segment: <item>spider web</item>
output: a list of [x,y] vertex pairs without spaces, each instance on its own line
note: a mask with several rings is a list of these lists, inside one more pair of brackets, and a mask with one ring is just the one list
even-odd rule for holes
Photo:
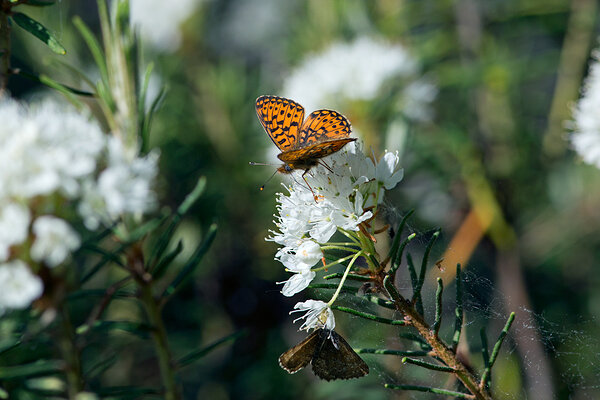
[[[459,352],[473,369],[476,375],[480,377],[484,367],[481,351],[480,329],[485,328],[488,352],[492,353],[493,347],[511,312],[517,315],[501,348],[492,372],[491,386],[494,399],[549,399],[553,398],[594,399],[600,398],[600,358],[597,351],[600,347],[599,339],[590,335],[598,326],[596,319],[582,320],[577,324],[579,329],[573,329],[558,321],[549,320],[544,314],[522,305],[509,310],[505,309],[513,300],[498,288],[498,284],[480,272],[470,263],[463,272],[463,299],[464,319]],[[371,367],[371,375],[375,375],[380,383],[429,386],[465,392],[449,374],[432,371],[412,365],[403,365],[399,356],[360,354]],[[397,333],[412,330],[402,327],[380,324],[340,312],[336,312],[337,330],[344,334],[354,348],[374,348],[404,350],[419,350],[419,345],[399,337]],[[450,283],[444,288],[442,326],[439,334],[446,343],[451,344],[454,329],[455,283]],[[435,312],[435,280],[436,266],[432,267],[442,246],[434,246],[427,266],[435,272],[428,276],[422,291],[423,303],[426,319],[431,325]],[[340,297],[339,303],[355,309],[394,319],[402,319],[398,312],[384,309],[359,296],[347,294]],[[417,271],[420,266],[422,253],[430,236],[417,232],[417,238],[406,249],[413,257]],[[398,271],[396,283],[401,294],[408,298],[412,297],[412,284],[404,261]],[[445,398],[441,396],[412,391],[394,391],[402,398]],[[324,300],[328,296],[327,292],[319,290],[319,294]],[[431,358],[414,357],[435,363]],[[415,231],[414,227],[408,226],[409,231]]]

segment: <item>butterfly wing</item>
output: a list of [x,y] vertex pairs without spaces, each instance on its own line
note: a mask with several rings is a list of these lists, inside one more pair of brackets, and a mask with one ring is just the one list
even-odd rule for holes
[[255,105],[258,118],[266,132],[278,148],[283,152],[290,150],[296,146],[298,138],[299,129],[302,124],[304,117],[304,108],[296,102],[285,98],[274,96],[261,96],[256,101]]
[[342,139],[334,139],[313,144],[306,147],[280,153],[278,156],[279,159],[287,163],[293,163],[299,160],[305,160],[318,159],[334,153],[338,151],[348,143],[357,140],[356,138],[344,138]]
[[337,112],[332,110],[318,110],[311,113],[301,126],[298,140],[295,145],[295,149],[305,147],[325,141],[336,139],[347,138],[351,132],[351,126],[349,122],[344,116]]
[[298,344],[282,354],[279,358],[279,363],[281,367],[291,374],[295,373],[306,366],[312,359],[318,344],[320,343],[320,329],[314,331],[306,338]]
[[362,377],[369,373],[369,367],[342,337],[334,331],[321,330],[321,341],[315,351],[312,361],[312,369],[316,376],[327,381],[339,379],[349,379]]

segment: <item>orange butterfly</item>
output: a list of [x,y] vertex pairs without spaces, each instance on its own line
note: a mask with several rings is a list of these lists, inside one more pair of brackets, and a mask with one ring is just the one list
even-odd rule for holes
[[320,159],[340,150],[348,143],[356,140],[356,138],[349,138],[351,131],[351,126],[348,120],[338,112],[331,110],[319,110],[312,112],[304,121],[304,108],[292,100],[276,96],[262,96],[256,99],[256,110],[258,118],[266,132],[281,152],[277,157],[285,163],[276,170],[287,175],[296,169],[304,169],[303,178],[312,166],[317,165]]

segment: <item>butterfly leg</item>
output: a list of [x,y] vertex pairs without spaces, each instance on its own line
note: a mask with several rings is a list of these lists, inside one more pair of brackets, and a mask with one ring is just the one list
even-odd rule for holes
[[319,163],[321,165],[331,172],[331,173],[335,173],[334,172],[324,161],[320,160]]
[[310,185],[306,179],[305,176],[309,171],[309,169],[306,169],[302,175],[303,180],[304,180],[308,187],[311,191],[313,195],[315,202],[318,202],[319,198],[315,193]]

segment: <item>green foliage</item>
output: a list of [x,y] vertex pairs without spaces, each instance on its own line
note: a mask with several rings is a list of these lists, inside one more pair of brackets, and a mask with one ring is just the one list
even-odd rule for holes
[[39,22],[20,12],[15,12],[11,14],[12,20],[19,26],[46,44],[51,50],[57,54],[64,55],[66,54],[66,50],[54,36]]
[[[321,105],[343,112],[376,155],[386,148],[400,151],[406,179],[385,201],[391,208],[377,217],[398,232],[391,240],[379,235],[377,246],[388,259],[390,282],[427,317],[435,334],[447,341],[451,350],[469,352],[474,369],[485,376],[484,385],[505,397],[531,396],[532,382],[524,374],[538,363],[520,359],[521,346],[508,335],[493,341],[510,309],[518,310],[513,329],[521,334],[525,323],[540,335],[529,340],[542,346],[555,397],[598,397],[598,375],[592,355],[596,354],[598,287],[595,268],[600,242],[595,207],[600,197],[598,171],[578,162],[570,151],[564,127],[580,89],[594,43],[598,12],[595,0],[511,2],[299,2],[202,2],[181,26],[179,49],[174,41],[168,52],[145,43],[141,48],[125,22],[131,7],[121,0],[112,15],[103,2],[100,13],[78,1],[2,1],[13,9],[9,69],[0,63],[0,76],[13,96],[26,99],[49,87],[82,109],[90,109],[110,132],[117,127],[114,52],[121,37],[127,79],[131,126],[142,152],[161,149],[160,212],[138,224],[111,228],[87,238],[53,294],[64,296],[81,362],[85,389],[105,398],[161,398],[164,392],[152,339],[154,325],[148,322],[140,290],[144,284],[162,317],[174,364],[186,367],[174,373],[187,398],[257,398],[298,399],[387,396],[379,377],[394,377],[388,388],[426,392],[404,396],[464,396],[463,391],[432,388],[444,385],[445,374],[410,365],[391,367],[378,358],[396,356],[424,360],[432,347],[412,330],[400,325],[404,318],[390,301],[368,291],[365,275],[349,274],[338,306],[339,329],[376,372],[363,380],[331,383],[315,382],[308,372],[288,376],[278,368],[276,357],[296,339],[288,312],[301,297],[282,300],[276,282],[286,279],[287,273],[273,261],[274,243],[264,241],[274,210],[273,193],[281,188],[271,181],[261,193],[258,189],[273,170],[246,166],[249,161],[264,161],[271,144],[256,121],[253,100],[261,94],[283,94],[283,83],[300,63],[335,42],[370,35],[407,47],[421,63],[423,76],[434,81],[438,91],[431,122],[405,121],[395,106],[404,83],[391,79],[373,100],[346,100]],[[34,367],[38,359],[48,363],[45,376],[67,382],[56,338],[63,338],[63,318],[41,304],[34,305],[34,311],[9,313],[0,320],[0,369]],[[452,255],[461,247],[452,241],[469,212],[491,217],[472,251],[456,270]],[[27,389],[28,375],[0,382],[0,397],[44,398],[52,393]],[[334,264],[326,281],[310,285],[316,294],[330,293],[342,275]],[[528,304],[510,306],[514,297],[500,281],[522,282]],[[142,274],[131,272],[127,259],[138,250],[144,255]],[[503,269],[498,261],[507,251],[516,256],[519,270]],[[118,25],[118,32],[102,35],[100,26]],[[392,207],[413,208],[411,221]],[[433,247],[432,225],[443,230]],[[431,267],[443,251],[443,268]],[[393,128],[400,119],[405,129],[399,135]],[[503,343],[502,349],[492,361],[495,347]],[[0,58],[7,54],[0,37]],[[510,363],[503,358],[510,347]],[[64,391],[54,397],[69,397]]]

